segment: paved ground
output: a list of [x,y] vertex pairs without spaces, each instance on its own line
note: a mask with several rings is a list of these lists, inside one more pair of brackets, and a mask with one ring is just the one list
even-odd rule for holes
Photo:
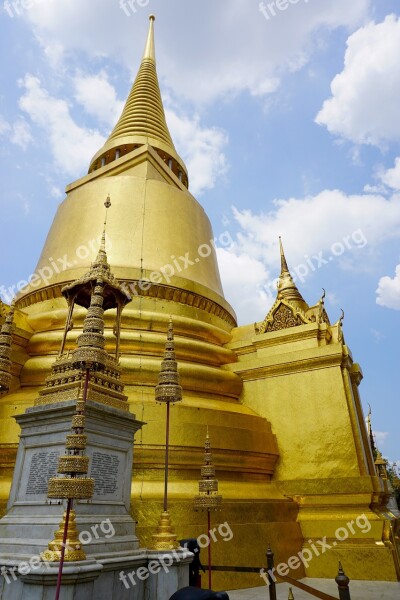
[[[351,600],[400,600],[400,583],[360,581],[351,581],[350,586]],[[269,595],[267,586],[255,588],[245,590],[238,590],[228,592],[230,600],[269,600]],[[306,578],[300,581],[319,590],[330,594],[336,598],[339,598],[337,586],[334,581],[323,579],[316,579]],[[287,600],[289,586],[285,583],[277,585],[277,600]],[[313,597],[297,588],[293,587],[293,593],[295,600],[311,600]]]

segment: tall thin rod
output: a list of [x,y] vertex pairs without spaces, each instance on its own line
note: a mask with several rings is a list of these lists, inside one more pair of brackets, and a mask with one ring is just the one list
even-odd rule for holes
[[[66,513],[63,536],[59,568],[58,573],[56,589],[55,600],[59,600],[62,581],[63,568],[65,559],[66,542],[67,538],[70,515],[73,505],[73,499],[68,499]],[[87,398],[88,386],[89,382],[90,370],[91,369],[87,368],[85,374],[85,380],[83,394],[83,402],[85,407]]]
[[59,357],[63,354],[66,342],[68,332],[69,332],[71,328],[73,309],[74,311],[75,298],[75,296],[71,301],[69,306],[67,319],[65,325],[63,337],[59,352]]
[[168,478],[169,456],[169,439],[170,417],[170,402],[167,402],[166,432],[166,436],[165,459],[165,466],[164,489],[164,512],[168,511]]
[[62,580],[62,576],[65,556],[66,543],[71,509],[72,509],[73,501],[72,499],[68,499],[67,505],[65,522],[63,536],[62,547],[61,552],[60,563],[58,573],[57,584],[56,591],[55,600],[59,600],[60,593]]
[[209,539],[208,550],[208,574],[209,590],[213,589],[212,588],[212,577],[211,568],[212,564],[211,557],[211,539],[210,535],[211,529],[211,520],[210,511],[208,508],[207,512],[208,516],[208,535]]

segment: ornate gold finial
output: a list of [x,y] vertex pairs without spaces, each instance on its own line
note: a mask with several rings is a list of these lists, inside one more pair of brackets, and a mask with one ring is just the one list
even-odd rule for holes
[[[65,550],[64,559],[66,562],[81,561],[86,560],[86,556],[82,548],[82,545],[79,539],[79,533],[76,524],[76,516],[75,511],[71,510],[69,516],[67,532],[67,536],[65,544]],[[66,522],[67,513],[64,511],[62,522],[61,520],[59,528],[55,533],[55,538],[48,545],[48,549],[42,553],[42,559],[46,562],[59,562],[61,558],[61,554],[63,546],[63,540]]]
[[207,431],[205,443],[204,460],[203,466],[201,468],[201,478],[199,481],[199,495],[195,496],[194,501],[194,509],[204,511],[219,510],[222,503],[222,496],[218,494],[218,481],[215,477],[215,468],[212,457],[210,437],[207,426]]
[[104,300],[103,291],[104,285],[102,279],[97,279],[91,298],[90,306],[84,320],[83,331],[77,338],[77,347],[72,353],[72,364],[82,369],[104,367],[107,362],[108,356],[105,350],[104,323],[104,311],[103,304]]
[[177,536],[172,525],[170,516],[168,511],[162,511],[159,522],[156,531],[152,536],[152,541],[151,545],[152,549],[157,550],[171,550],[179,548],[179,543],[177,539]]
[[178,402],[182,400],[182,389],[179,383],[179,377],[175,353],[173,323],[170,316],[164,355],[158,380],[158,384],[155,389],[155,396],[156,402],[165,403],[167,408],[166,425],[165,464],[164,487],[164,504],[159,523],[156,533],[152,535],[152,548],[158,550],[163,550],[174,549],[180,546],[173,528],[168,510],[168,487],[169,451],[170,404]]
[[182,401],[182,389],[179,383],[179,377],[175,352],[174,333],[172,318],[169,321],[167,339],[165,346],[164,358],[161,364],[161,369],[158,380],[158,384],[155,389],[155,394],[156,402],[164,403],[177,402]]
[[12,377],[11,372],[11,356],[12,334],[14,326],[14,321],[15,303],[13,301],[0,331],[0,393],[5,393],[9,391]]
[[289,587],[288,600],[295,600],[294,597],[293,592],[291,587]]

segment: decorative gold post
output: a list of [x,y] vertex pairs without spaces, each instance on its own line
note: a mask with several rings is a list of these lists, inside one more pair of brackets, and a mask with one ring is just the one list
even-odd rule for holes
[[201,469],[201,480],[199,480],[199,495],[195,496],[194,501],[194,509],[202,511],[207,510],[207,515],[208,535],[209,539],[208,550],[208,558],[209,588],[211,591],[212,585],[212,579],[211,570],[212,566],[211,553],[211,540],[210,536],[211,526],[211,516],[210,514],[212,510],[216,511],[220,509],[222,502],[222,496],[218,494],[218,481],[215,477],[215,468],[213,464],[211,449],[211,443],[207,426],[207,432],[205,444],[204,464]]
[[0,331],[0,394],[5,393],[9,391],[12,377],[11,374],[11,350],[14,314],[15,308],[14,302],[13,302]]
[[[117,309],[117,328],[119,332],[122,309],[131,298],[115,280],[110,270],[105,249],[105,226],[101,244],[97,257],[89,272],[80,279],[63,288],[62,292],[68,302],[69,310],[59,357],[52,368],[52,374],[46,380],[47,386],[41,393],[39,403],[60,400],[75,393],[73,388],[66,388],[65,380],[79,383],[80,387],[76,404],[76,410],[72,419],[71,432],[66,438],[65,454],[59,457],[57,475],[49,480],[48,495],[49,499],[67,500],[67,506],[59,529],[48,546],[48,550],[42,553],[42,560],[60,562],[59,567],[55,600],[59,600],[64,562],[85,560],[86,556],[82,549],[76,525],[73,504],[75,499],[92,499],[95,480],[87,475],[89,468],[89,458],[85,454],[87,439],[85,432],[85,414],[90,382],[95,374],[97,388],[102,389],[102,384],[106,384],[107,393],[98,390],[96,398],[111,405],[126,406],[126,396],[122,395],[123,387],[120,381],[121,369],[116,358],[110,356],[105,349],[104,324],[104,310]],[[72,314],[75,303],[88,309],[82,331],[77,340],[77,347],[67,356],[63,355],[67,334],[72,326]],[[111,204],[108,196],[105,205],[107,210]],[[113,379],[113,387],[109,385]]]
[[163,511],[161,515],[157,531],[152,537],[152,548],[158,550],[166,550],[178,548],[179,544],[171,522],[168,510],[168,479],[169,457],[169,439],[170,417],[170,404],[178,402],[182,400],[182,389],[179,383],[179,377],[175,353],[173,326],[172,320],[170,317],[167,339],[165,346],[164,360],[162,361],[161,370],[159,375],[158,384],[155,389],[155,396],[156,402],[162,403],[166,403],[167,408],[166,423],[165,468],[164,483],[164,498]]

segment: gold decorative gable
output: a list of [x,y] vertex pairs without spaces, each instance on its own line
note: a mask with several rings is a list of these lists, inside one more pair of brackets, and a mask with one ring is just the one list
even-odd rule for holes
[[285,329],[302,325],[309,322],[305,314],[299,309],[292,306],[288,301],[282,300],[277,300],[265,319],[260,326],[256,326],[256,333],[261,334]]
[[268,323],[266,328],[266,332],[276,331],[289,328],[298,326],[303,324],[303,322],[299,315],[295,315],[294,311],[286,305],[282,303],[275,312],[273,316],[273,321]]

